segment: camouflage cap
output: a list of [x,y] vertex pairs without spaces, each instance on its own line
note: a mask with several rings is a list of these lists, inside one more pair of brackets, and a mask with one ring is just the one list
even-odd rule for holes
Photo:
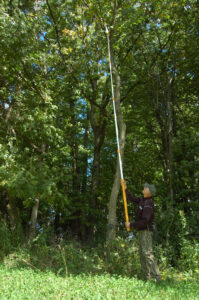
[[156,192],[156,190],[155,185],[147,183],[145,183],[144,186],[145,187],[149,188],[150,192],[152,196],[155,196]]

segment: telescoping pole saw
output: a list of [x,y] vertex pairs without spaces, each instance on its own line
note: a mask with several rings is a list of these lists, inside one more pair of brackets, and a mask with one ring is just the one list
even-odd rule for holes
[[[107,36],[108,45],[109,63],[110,72],[111,84],[112,95],[112,99],[114,114],[115,123],[116,137],[117,143],[118,155],[120,170],[121,180],[121,184],[122,188],[124,205],[125,215],[126,222],[129,222],[128,210],[127,203],[125,187],[125,183],[123,175],[123,171],[121,155],[119,139],[118,127],[116,109],[115,102],[114,89],[113,85],[112,66],[112,60],[111,56],[110,45],[109,32],[107,26],[105,25],[106,32]],[[127,227],[127,231],[131,230],[129,229],[131,228]]]

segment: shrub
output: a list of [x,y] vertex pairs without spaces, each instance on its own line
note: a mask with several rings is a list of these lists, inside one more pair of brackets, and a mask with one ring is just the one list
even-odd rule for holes
[[189,270],[195,271],[199,271],[199,244],[197,241],[184,239],[183,244],[181,250],[181,254],[180,258],[178,262],[179,269],[182,271]]
[[139,263],[138,243],[137,240],[134,236],[134,239],[130,241],[125,239],[121,237],[117,237],[111,244],[108,249],[109,255],[108,259],[106,262],[105,267],[108,273],[132,276],[138,273],[139,268],[140,270]]

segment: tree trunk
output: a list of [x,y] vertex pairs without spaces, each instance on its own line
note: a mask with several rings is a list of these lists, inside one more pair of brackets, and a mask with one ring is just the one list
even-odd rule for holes
[[154,103],[156,108],[155,115],[159,124],[161,133],[161,137],[163,152],[164,154],[162,158],[164,173],[163,171],[164,180],[168,187],[168,196],[170,200],[168,203],[168,201],[163,205],[163,209],[168,210],[171,205],[173,205],[174,198],[173,183],[173,176],[174,178],[173,169],[173,124],[174,120],[173,107],[173,90],[174,74],[174,70],[171,79],[167,78],[166,79],[165,85],[163,79],[162,82],[158,73],[158,80],[159,84],[158,88],[160,89],[162,98],[160,102],[159,96],[159,92],[157,92],[156,97],[156,103]]
[[173,116],[172,97],[171,93],[172,91],[172,79],[169,84],[168,91],[168,100],[167,104],[168,112],[168,164],[169,186],[169,190],[170,202],[172,206],[174,201],[173,182],[173,176],[174,178],[173,169]]
[[[116,171],[115,173],[114,182],[112,187],[111,194],[109,202],[108,211],[109,211],[108,216],[108,220],[107,233],[106,237],[107,243],[110,243],[115,238],[116,234],[116,230],[117,220],[116,215],[117,201],[120,188],[121,179],[120,172],[119,159],[117,159]],[[120,149],[122,158],[123,158],[124,146],[125,138],[126,128],[125,124],[123,124],[120,135]]]
[[[85,197],[87,192],[87,188],[88,168],[88,154],[86,153],[85,152],[82,159],[83,165],[82,170],[81,189],[81,193],[83,197]],[[82,223],[81,221],[81,226],[80,231],[81,229],[81,235],[82,241],[85,241],[86,237],[86,229],[85,220],[87,217],[87,212],[84,206],[81,211],[81,217]],[[87,113],[87,118],[85,127],[84,138],[84,149],[88,150],[88,145],[89,139],[88,134],[89,126],[88,121],[89,123],[88,110]]]
[[23,242],[24,238],[24,233],[23,228],[21,223],[20,212],[19,208],[16,206],[15,201],[14,199],[10,198],[7,196],[8,203],[7,205],[7,209],[9,217],[11,230],[15,235],[17,242]]
[[72,125],[71,132],[71,140],[69,141],[69,145],[71,149],[72,165],[72,187],[73,193],[78,194],[80,191],[80,182],[79,177],[80,173],[79,164],[79,147],[78,147],[76,135],[77,135],[76,123],[77,121],[75,115],[75,103],[73,99],[70,102],[70,114],[71,112],[70,120]]
[[[97,115],[95,106],[92,102],[91,106],[90,119],[94,135],[94,156],[92,172],[92,177],[91,198],[91,211],[90,222],[92,225],[90,229],[89,236],[91,238],[94,236],[95,232],[96,217],[95,212],[97,204],[97,199],[99,187],[100,179],[100,162],[101,150],[104,140],[105,137],[106,121],[101,111],[97,113],[99,114],[100,112],[100,119],[98,114],[98,117]],[[96,117],[97,116],[99,120],[98,122]]]
[[32,241],[34,238],[36,234],[36,225],[38,212],[39,204],[39,199],[35,199],[35,203],[32,209],[30,224],[30,230],[29,237],[29,241]]
[[[85,153],[82,160],[83,160],[82,176],[81,193],[84,194],[86,193],[87,189],[87,179],[88,163],[88,155],[89,154]],[[88,124],[88,111],[87,113],[87,120],[85,128],[84,137],[84,148],[87,149],[88,147],[88,140],[89,142],[88,135],[88,129],[89,131]]]
[[9,199],[9,203],[7,204],[7,208],[10,221],[11,230],[14,231],[16,231],[19,224],[18,225],[19,221],[19,214],[18,210],[13,201],[14,200]]

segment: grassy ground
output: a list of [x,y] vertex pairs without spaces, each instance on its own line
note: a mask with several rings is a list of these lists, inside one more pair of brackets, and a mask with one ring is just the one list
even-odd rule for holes
[[1,263],[0,268],[0,300],[7,299],[11,300],[40,299],[90,299],[94,300],[107,299],[168,299],[176,300],[191,299],[189,300],[199,299],[199,279],[193,277],[188,274],[163,274],[163,280],[157,283],[153,282],[144,282],[133,277],[119,276],[107,274],[101,275],[84,274],[76,275],[58,275],[49,270],[43,271],[29,266],[17,267],[12,267]]
[[[112,247],[107,261],[104,247],[91,248],[91,247],[83,247],[78,243],[74,241],[66,242],[62,245],[47,246],[45,242],[37,241],[30,246],[12,250],[9,254],[0,256],[0,300],[20,300],[31,299],[36,300],[45,299],[90,300],[111,299],[120,300],[124,299],[128,300],[141,299],[147,300],[151,299],[192,300],[199,299],[199,278],[198,257],[188,256],[189,260],[183,260],[181,266],[181,270],[192,270],[194,271],[181,272],[168,268],[166,261],[162,258],[159,262],[161,272],[162,280],[156,283],[152,281],[144,282],[136,278],[140,268],[136,241],[127,243],[122,240],[118,239]],[[197,263],[195,267],[194,260]]]

